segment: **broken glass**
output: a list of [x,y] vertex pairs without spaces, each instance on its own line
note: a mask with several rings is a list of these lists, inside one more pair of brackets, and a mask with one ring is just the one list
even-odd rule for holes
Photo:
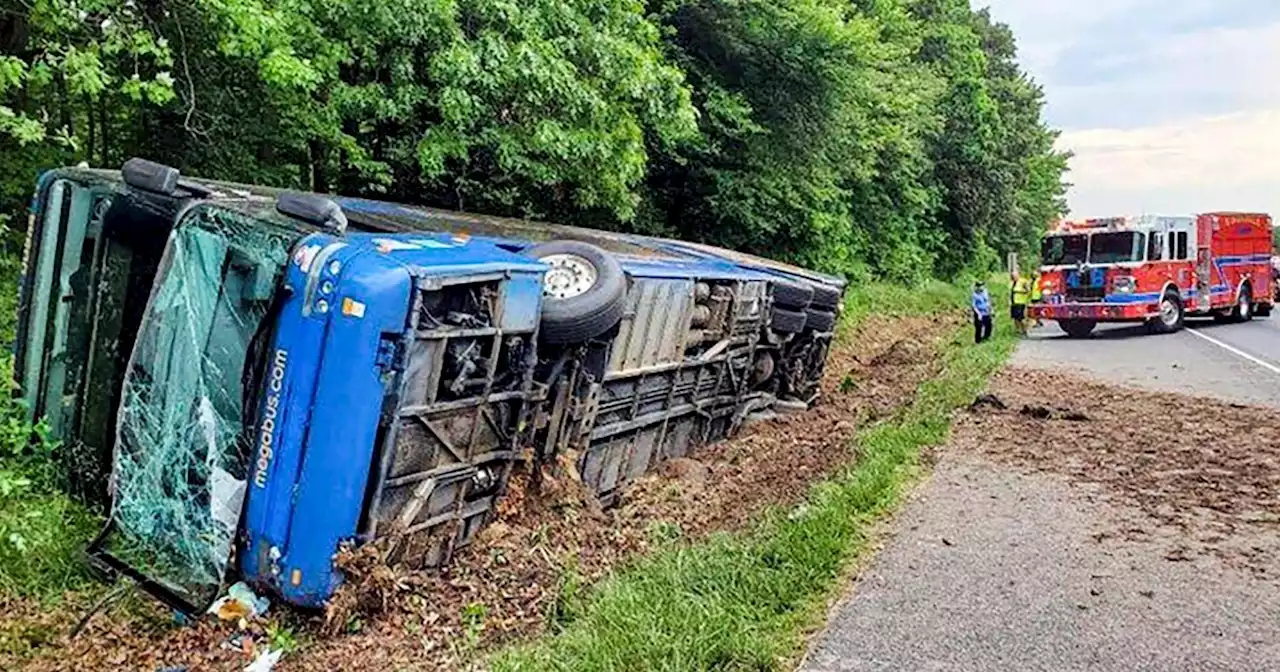
[[209,603],[215,596],[227,569],[244,495],[248,460],[245,425],[253,421],[244,378],[253,370],[250,353],[270,306],[274,289],[288,258],[288,246],[296,234],[234,212],[205,206],[191,212],[171,235],[125,378],[116,437],[113,470],[112,530],[105,550],[194,606]]

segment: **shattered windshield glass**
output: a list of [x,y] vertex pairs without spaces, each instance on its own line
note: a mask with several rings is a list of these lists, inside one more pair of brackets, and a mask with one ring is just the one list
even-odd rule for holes
[[206,604],[216,595],[228,562],[243,499],[248,462],[244,426],[247,421],[244,380],[251,346],[261,338],[260,331],[295,233],[237,213],[205,206],[192,210],[170,237],[124,382],[113,463],[113,531],[108,540],[107,551],[193,605]]

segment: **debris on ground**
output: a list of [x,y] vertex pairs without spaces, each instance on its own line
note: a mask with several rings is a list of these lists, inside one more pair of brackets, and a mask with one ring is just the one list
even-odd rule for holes
[[[416,571],[387,565],[384,544],[340,551],[337,561],[349,578],[322,615],[310,616],[290,610],[276,610],[268,619],[252,619],[244,632],[210,618],[185,628],[138,626],[134,620],[97,619],[76,642],[60,641],[21,664],[33,670],[148,669],[179,665],[202,670],[241,670],[263,651],[269,628],[291,627],[309,641],[277,664],[281,670],[386,669],[461,669],[481,651],[541,632],[559,604],[631,558],[664,544],[693,541],[716,531],[741,529],[769,507],[795,505],[811,487],[854,459],[852,439],[856,426],[894,414],[913,399],[920,384],[936,375],[943,365],[938,351],[964,323],[964,315],[871,317],[831,350],[819,404],[808,412],[781,414],[775,419],[749,424],[735,439],[708,446],[638,480],[606,511],[587,492],[571,467],[573,455],[535,475],[518,468],[498,509],[498,518],[444,568]],[[237,650],[218,646],[237,635],[250,637],[253,645]],[[0,653],[0,668],[10,667]]]
[[1170,545],[1163,555],[1171,561],[1187,561],[1206,554],[1262,577],[1275,576],[1280,547],[1280,449],[1280,427],[1275,410],[1175,394],[1144,391],[1102,384],[1065,373],[1008,367],[992,380],[989,394],[1004,400],[1005,409],[984,403],[959,419],[955,432],[970,449],[1029,470],[1063,474],[1077,483],[1098,485],[1108,497],[1135,505],[1137,515],[1098,535],[1099,540],[1114,536]]
[[1089,421],[1089,417],[1085,414],[1081,412],[1063,408],[1051,408],[1039,405],[1023,405],[1019,412],[1021,415],[1040,420],[1046,420],[1055,418],[1075,422],[1085,422]]
[[243,582],[238,582],[229,588],[227,594],[216,601],[209,608],[207,613],[216,615],[222,621],[238,622],[264,614],[269,608],[270,602],[268,598],[259,596]]
[[249,665],[244,668],[244,672],[271,672],[282,657],[284,651],[278,650],[272,650],[268,649],[263,651]]
[[969,410],[972,411],[988,408],[999,410],[1006,410],[1007,406],[1000,398],[992,394],[981,394],[968,406]]
[[[1023,404],[1018,412],[1021,415],[1038,420],[1046,420],[1056,418],[1076,422],[1089,422],[1089,416],[1077,410],[1064,407],[1050,407],[1038,404]],[[970,412],[978,412],[986,410],[1001,411],[1008,410],[1009,406],[998,396],[990,393],[985,393],[980,395],[967,407]]]

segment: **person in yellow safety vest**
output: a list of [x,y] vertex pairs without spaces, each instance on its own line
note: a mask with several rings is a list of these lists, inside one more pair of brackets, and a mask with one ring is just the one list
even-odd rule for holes
[[1028,332],[1026,322],[1026,309],[1030,299],[1031,283],[1027,277],[1021,274],[1015,273],[1012,279],[1013,285],[1011,301],[1011,318],[1018,330],[1020,335],[1026,336]]
[[[1043,295],[1041,283],[1042,277],[1038,271],[1032,281],[1030,296],[1031,304],[1040,304],[1043,300]],[[1038,314],[1035,320],[1035,327],[1042,327],[1043,323]]]

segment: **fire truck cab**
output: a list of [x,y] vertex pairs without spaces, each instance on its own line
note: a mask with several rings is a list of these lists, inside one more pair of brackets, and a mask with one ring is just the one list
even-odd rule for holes
[[1191,216],[1161,216],[1117,217],[1058,223],[1042,240],[1040,287],[1042,300],[1030,307],[1031,318],[1055,320],[1070,337],[1086,338],[1099,322],[1143,322],[1153,334],[1180,331],[1187,316],[1212,316],[1219,320],[1242,321],[1271,314],[1275,292],[1271,269],[1272,221],[1268,214],[1220,212]]

